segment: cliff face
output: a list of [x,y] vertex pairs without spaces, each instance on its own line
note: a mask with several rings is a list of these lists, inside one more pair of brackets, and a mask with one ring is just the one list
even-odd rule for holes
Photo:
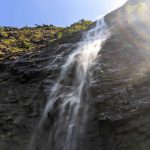
[[95,99],[98,113],[100,134],[102,143],[101,144],[102,149],[109,150],[148,150],[150,146],[149,129],[149,125],[150,121],[149,117],[150,103],[149,97],[150,89],[150,73],[149,69],[150,63],[150,50],[149,46],[150,38],[149,39],[150,24],[148,23],[149,15],[149,1],[133,1],[128,2],[127,4],[117,11],[111,12],[113,13],[107,15],[106,19],[110,25],[110,29],[112,34],[110,38],[105,42],[99,56],[97,60],[98,62],[92,71],[95,82],[90,85],[89,92],[91,92],[92,98]]
[[52,86],[56,81],[61,69],[61,67],[64,63],[65,60],[71,52],[76,46],[76,42],[80,40],[81,35],[80,33],[66,41],[62,41],[62,43],[54,43],[49,46],[37,51],[36,52],[24,55],[17,60],[13,61],[5,61],[1,64],[0,83],[0,114],[1,118],[0,125],[0,149],[5,150],[9,149],[14,150],[27,149],[33,133],[35,129],[40,118],[41,113],[46,102]]
[[[90,95],[91,99],[95,104],[93,107],[96,111],[94,119],[89,122],[89,128],[92,129],[92,134],[89,130],[89,137],[92,135],[91,141],[98,142],[99,149],[106,150],[149,150],[150,144],[150,121],[149,117],[150,113],[150,95],[150,73],[149,69],[150,65],[150,53],[149,44],[150,40],[149,33],[150,29],[148,21],[149,17],[149,2],[145,0],[131,0],[121,8],[109,14],[104,18],[109,27],[111,35],[103,45],[103,46],[96,61],[97,62],[91,69],[89,75],[93,82],[89,82],[88,88],[86,93]],[[13,61],[4,61],[0,66],[0,139],[0,149],[5,150],[22,150],[27,149],[31,136],[39,120],[41,113],[49,95],[52,86],[56,81],[61,69],[61,67],[68,56],[76,47],[82,36],[80,32],[69,39],[57,43],[57,41],[42,49],[30,54],[25,54],[18,59]],[[93,130],[96,125],[92,122],[97,122],[99,126],[98,130]]]

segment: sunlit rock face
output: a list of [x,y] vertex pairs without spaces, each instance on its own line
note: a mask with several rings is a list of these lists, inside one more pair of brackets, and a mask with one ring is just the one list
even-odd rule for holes
[[[105,17],[105,20],[108,25],[111,34],[109,39],[104,43],[93,67],[88,71],[88,75],[91,79],[86,87],[84,98],[88,95],[93,104],[91,108],[94,113],[86,127],[88,131],[86,138],[91,138],[91,143],[96,143],[99,150],[149,150],[150,146],[150,62],[150,49],[149,45],[150,41],[150,22],[149,24],[150,16],[150,7],[149,0],[129,0],[124,6],[117,10],[112,12]],[[41,50],[38,52],[31,55],[25,55],[15,62],[5,62],[1,64],[0,81],[0,114],[1,118],[0,125],[0,150],[27,150],[30,142],[31,136],[38,122],[52,87],[60,73],[61,67],[72,51],[76,48],[76,45],[80,40],[82,36],[80,33],[68,41],[65,40],[61,43],[57,43]],[[89,143],[85,144],[87,148]],[[45,127],[49,126],[48,122]],[[89,147],[90,150],[94,148]]]
[[96,107],[98,112],[100,136],[101,138],[101,149],[106,150],[149,150],[150,144],[150,117],[149,119],[150,113],[150,69],[150,45],[149,47],[150,39],[150,25],[148,21],[150,17],[149,1],[142,0],[137,1],[131,0],[124,6],[120,9],[111,13],[106,16],[106,20],[110,26],[110,28],[112,35],[105,43],[102,49],[99,54],[99,58],[97,58],[97,64],[91,70],[94,82],[92,80],[89,90],[91,94],[92,99],[94,99],[96,103]]

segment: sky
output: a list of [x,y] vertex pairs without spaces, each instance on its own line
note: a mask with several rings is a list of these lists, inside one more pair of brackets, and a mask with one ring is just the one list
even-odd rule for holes
[[104,15],[118,7],[123,4],[127,0],[0,0],[1,4],[0,15],[0,26],[9,26],[22,27],[27,25],[28,26],[33,26],[36,24],[40,25],[45,24],[52,24],[58,26],[68,26],[73,23],[82,19],[89,19],[94,21],[98,17]]

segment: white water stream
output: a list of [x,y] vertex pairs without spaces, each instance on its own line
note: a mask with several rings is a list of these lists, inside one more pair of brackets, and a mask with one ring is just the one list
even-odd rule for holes
[[[78,43],[78,48],[71,54],[69,56],[66,62],[63,66],[60,76],[57,83],[54,86],[51,93],[45,109],[37,131],[34,136],[31,146],[30,150],[77,150],[80,146],[78,145],[79,141],[79,137],[85,134],[84,127],[88,119],[88,115],[89,107],[90,103],[88,99],[85,95],[87,83],[87,75],[89,70],[92,66],[98,54],[101,49],[102,44],[107,38],[109,36],[107,27],[105,23],[104,18],[97,20],[96,27],[86,32],[82,41]],[[46,123],[47,130],[43,129]]]

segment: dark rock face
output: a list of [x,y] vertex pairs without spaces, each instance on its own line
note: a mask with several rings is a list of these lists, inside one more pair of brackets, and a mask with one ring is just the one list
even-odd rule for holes
[[13,61],[6,61],[0,65],[1,72],[0,70],[0,118],[1,116],[0,123],[0,150],[24,150],[28,149],[30,140],[33,133],[38,123],[42,112],[50,92],[51,88],[56,81],[61,69],[61,67],[64,63],[65,60],[68,55],[77,45],[73,41],[78,41],[80,36],[76,35],[74,38],[70,39],[69,43],[63,41],[58,46],[57,43],[43,49],[35,53],[29,54],[22,56],[19,60]]
[[[87,137],[92,137],[90,142],[94,145],[98,143],[98,147],[94,148],[100,150],[149,150],[150,144],[150,78],[150,51],[149,44],[150,40],[149,35],[150,28],[148,23],[146,23],[149,14],[146,10],[146,19],[139,18],[143,12],[136,13],[136,5],[143,1],[149,9],[149,2],[145,0],[130,0],[125,6],[107,15],[105,19],[110,28],[111,36],[103,45],[95,64],[89,72],[90,81],[86,92],[90,97],[93,106],[94,112],[87,126],[88,133]],[[68,41],[64,41],[52,45],[32,54],[28,54],[13,62],[5,62],[0,65],[0,150],[26,150],[29,144],[31,135],[35,129],[48,97],[52,86],[56,81],[59,75],[61,67],[68,56],[75,48],[77,43],[80,39],[82,35],[77,35]],[[131,5],[134,8],[132,14],[128,12],[127,5]],[[88,146],[92,144],[87,143],[85,150],[93,148]],[[61,81],[66,83],[66,81]]]

